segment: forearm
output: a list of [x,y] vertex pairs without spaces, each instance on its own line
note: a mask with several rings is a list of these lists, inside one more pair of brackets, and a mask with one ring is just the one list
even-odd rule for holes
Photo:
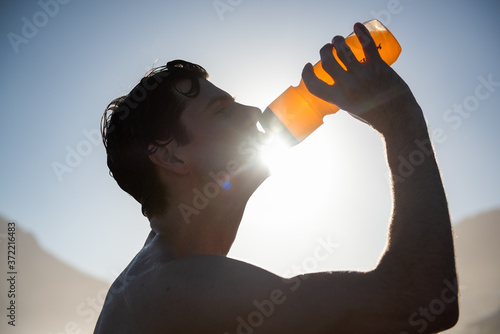
[[[389,240],[387,248],[378,266],[378,270],[394,280],[404,294],[419,304],[410,307],[428,307],[432,300],[441,298],[443,290],[456,285],[456,273],[452,233],[446,197],[432,147],[420,107],[415,102],[399,108],[412,110],[398,110],[399,116],[383,134],[386,147],[388,164],[392,175],[393,207],[392,219],[389,231]],[[456,303],[445,305],[451,313],[456,312]],[[458,292],[452,291],[452,295]]]

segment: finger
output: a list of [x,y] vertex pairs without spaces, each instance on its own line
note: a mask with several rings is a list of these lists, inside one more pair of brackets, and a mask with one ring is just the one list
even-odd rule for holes
[[333,44],[337,54],[337,56],[342,63],[343,63],[346,68],[352,68],[352,64],[353,65],[359,64],[358,60],[357,60],[349,46],[346,44],[345,39],[341,36],[335,36],[332,41]]
[[380,55],[377,48],[376,44],[368,30],[364,25],[358,22],[354,26],[354,31],[358,39],[361,44],[367,61],[370,62],[376,61],[381,59]]
[[318,97],[326,101],[331,102],[334,97],[336,91],[335,87],[326,83],[317,77],[315,73],[312,65],[309,63],[304,66],[302,73],[302,78],[306,87],[309,91],[309,92]]
[[334,56],[333,53],[333,44],[326,44],[320,49],[321,65],[324,70],[336,81],[343,75],[345,74],[345,71]]

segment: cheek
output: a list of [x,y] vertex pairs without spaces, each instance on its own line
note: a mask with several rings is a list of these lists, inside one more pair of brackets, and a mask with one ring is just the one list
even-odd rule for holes
[[206,138],[200,139],[196,145],[196,149],[190,152],[190,159],[191,163],[195,169],[207,171],[212,171],[216,172],[223,168],[231,161],[241,161],[241,155],[238,151],[238,146],[233,141],[223,140],[217,140]]
[[249,136],[245,131],[232,128],[226,126],[224,127],[215,127],[209,130],[195,132],[197,135],[192,136],[192,140],[189,145],[192,147],[190,152],[191,158],[198,168],[216,172],[224,168],[229,164],[236,162],[243,164],[250,160],[255,159],[258,153],[254,142],[255,138]]

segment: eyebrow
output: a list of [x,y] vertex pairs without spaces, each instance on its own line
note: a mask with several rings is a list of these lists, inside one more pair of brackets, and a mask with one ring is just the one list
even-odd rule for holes
[[223,101],[231,101],[231,102],[235,100],[231,95],[227,94],[222,94],[224,95],[218,95],[214,96],[209,100],[204,109],[204,110],[208,110],[211,108],[216,104]]

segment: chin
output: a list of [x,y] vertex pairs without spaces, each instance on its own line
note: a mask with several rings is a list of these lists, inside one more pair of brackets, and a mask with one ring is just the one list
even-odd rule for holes
[[234,175],[231,182],[231,186],[232,190],[236,190],[242,193],[245,197],[250,197],[261,184],[271,175],[269,167],[266,164],[259,160],[257,160],[247,164],[240,171],[237,175]]

